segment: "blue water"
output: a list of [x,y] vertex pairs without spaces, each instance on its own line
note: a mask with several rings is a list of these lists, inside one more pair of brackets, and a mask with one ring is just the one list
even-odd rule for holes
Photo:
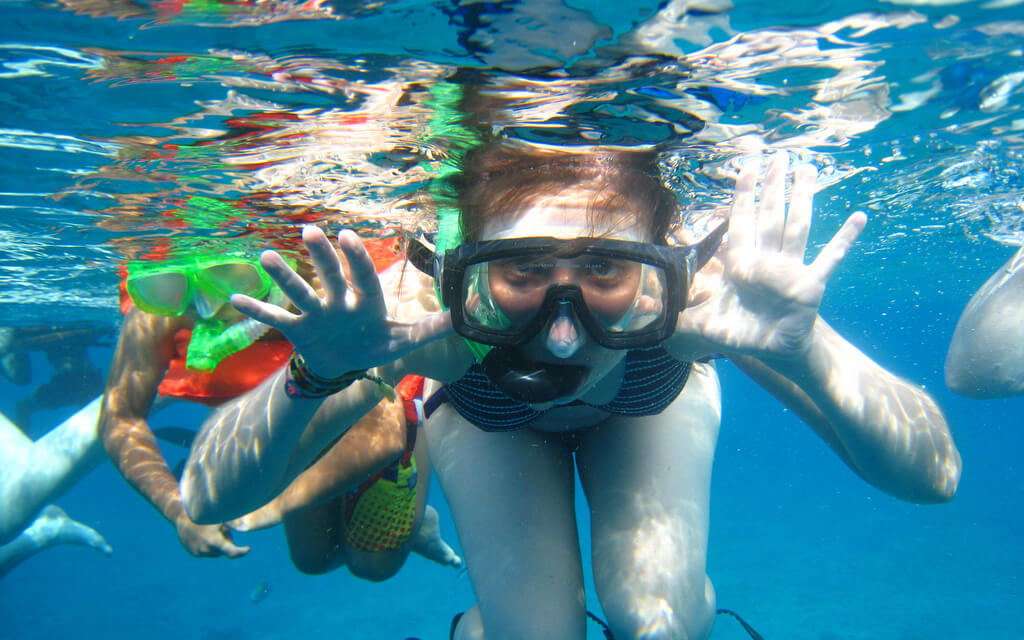
[[[1024,239],[1024,175],[1021,85],[1011,86],[1003,103],[992,99],[993,81],[1024,69],[1024,5],[913,6],[859,0],[845,3],[737,2],[726,26],[714,22],[705,42],[680,43],[681,55],[696,57],[737,33],[816,28],[850,16],[905,16],[909,23],[861,33],[849,26],[799,65],[763,62],[754,80],[740,73],[746,64],[702,67],[684,81],[665,68],[631,96],[694,96],[717,105],[722,125],[751,125],[762,140],[802,152],[824,169],[811,244],[819,247],[853,209],[869,212],[869,227],[829,286],[821,314],[854,344],[893,372],[925,386],[937,399],[953,427],[965,467],[958,494],[950,505],[916,506],[887,497],[855,476],[803,424],[726,362],[722,366],[724,416],[714,472],[708,569],[722,606],[738,610],[769,640],[1023,639],[1024,493],[1022,398],[980,401],[956,397],[943,386],[942,362],[958,317],[970,296]],[[271,22],[265,2],[245,24],[245,11],[177,11],[170,3],[4,2],[0,41],[0,325],[116,326],[117,264],[163,237],[244,236],[246,214],[212,222],[188,212],[187,197],[200,196],[253,205],[265,230],[296,228],[281,209],[305,206],[298,198],[336,169],[298,158],[304,180],[269,186],[227,161],[243,151],[225,139],[229,117],[264,112],[348,113],[366,102],[357,92],[313,90],[247,65],[266,59],[299,75],[377,83],[405,60],[484,67],[494,61],[471,56],[449,16],[452,2],[403,2],[356,10],[337,2],[333,20],[317,14]],[[194,559],[182,550],[171,527],[104,464],[57,502],[73,517],[100,530],[116,550],[110,559],[80,548],[58,547],[30,559],[0,581],[0,638],[130,638],[228,640],[275,638],[445,639],[451,616],[474,603],[468,578],[413,556],[396,577],[380,585],[357,580],[343,570],[313,578],[293,570],[280,529],[235,536],[253,551],[237,561]],[[681,155],[674,178],[691,198],[714,201],[729,190],[710,168],[730,166],[708,143],[694,156]],[[653,11],[655,2],[572,3],[589,10],[608,43]],[[828,99],[814,90],[846,67],[845,54],[869,63],[841,99]],[[396,196],[375,190],[371,181],[334,205],[315,209],[341,225],[352,205]],[[805,115],[819,105],[840,105],[828,137],[800,141],[825,122]],[[249,152],[267,153],[304,144],[283,137],[249,135]],[[0,411],[8,415],[29,389],[0,380]],[[152,425],[196,425],[203,412],[177,409],[157,417]],[[35,414],[32,435],[37,437],[71,413],[71,407]],[[430,493],[448,540],[457,541],[437,484]],[[734,621],[719,620],[714,640],[746,638]],[[40,352],[32,354],[34,385],[48,380],[49,370]],[[661,135],[634,119],[614,134]],[[102,368],[111,356],[109,347],[95,347],[89,355]],[[249,595],[263,581],[271,593],[256,605]],[[678,117],[689,108],[668,101],[656,103]],[[270,191],[272,208],[246,197]],[[585,50],[562,59],[570,65],[589,56]],[[172,465],[185,452],[165,445]],[[374,178],[370,169],[354,168],[351,176]],[[910,107],[913,93],[932,92]],[[168,154],[169,145],[195,153]]]

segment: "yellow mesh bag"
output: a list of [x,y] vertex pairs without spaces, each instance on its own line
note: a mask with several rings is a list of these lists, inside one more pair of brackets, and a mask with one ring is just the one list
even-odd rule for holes
[[416,490],[416,466],[414,457],[410,457],[407,463],[399,462],[392,468],[397,468],[396,481],[382,475],[375,478],[349,498],[346,543],[354,549],[371,552],[397,549],[407,542],[411,534],[415,512]]

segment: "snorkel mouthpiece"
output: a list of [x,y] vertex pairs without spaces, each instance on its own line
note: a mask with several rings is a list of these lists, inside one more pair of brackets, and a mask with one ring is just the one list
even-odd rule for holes
[[212,319],[198,319],[193,329],[186,356],[186,367],[190,370],[206,372],[214,370],[223,359],[246,348],[268,330],[266,326],[252,319],[247,319],[229,326],[224,321]]
[[521,349],[512,347],[493,347],[481,361],[481,369],[488,379],[509,396],[520,401],[530,403],[545,403],[570,395],[578,390],[587,375],[588,369],[582,366],[541,362],[534,360],[525,354]]

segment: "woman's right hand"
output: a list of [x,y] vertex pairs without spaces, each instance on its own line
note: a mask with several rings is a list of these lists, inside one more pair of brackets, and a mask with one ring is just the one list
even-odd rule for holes
[[729,222],[729,234],[723,257],[723,272],[720,284],[706,299],[680,313],[676,335],[704,341],[708,351],[794,361],[809,349],[826,284],[864,227],[867,217],[862,213],[853,213],[810,265],[804,262],[813,209],[812,205],[817,173],[812,166],[804,165],[794,169],[791,202],[785,203],[785,182],[789,170],[788,155],[778,152],[769,162],[759,203],[756,198],[760,160],[747,160],[739,175]]
[[386,364],[427,343],[451,333],[451,324],[448,312],[435,313],[412,323],[402,323],[389,318],[383,291],[371,259],[358,236],[350,230],[340,231],[337,242],[345,264],[321,229],[311,225],[302,228],[302,237],[324,290],[322,297],[274,251],[265,251],[261,257],[261,264],[299,312],[295,314],[279,306],[240,294],[231,296],[231,304],[242,313],[279,330],[296,348],[316,375],[329,378]]

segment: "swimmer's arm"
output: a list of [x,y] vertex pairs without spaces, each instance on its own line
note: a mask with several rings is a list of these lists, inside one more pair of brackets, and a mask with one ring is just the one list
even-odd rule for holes
[[[181,492],[189,515],[197,522],[222,522],[240,517],[271,501],[312,462],[316,455],[376,406],[383,396],[383,389],[373,381],[361,380],[324,400],[289,397],[285,391],[286,371],[282,370],[254,390],[220,407],[209,417],[195,440],[181,480]],[[418,374],[445,380],[457,378],[468,366],[463,346],[450,339],[430,343],[395,362],[370,371],[392,386],[407,374]]]
[[945,418],[933,399],[921,388],[888,372],[849,343],[819,318],[815,325],[810,346],[802,356],[786,360],[772,360],[741,356],[733,357],[737,365],[805,420],[840,456],[851,468],[872,485],[896,497],[918,503],[936,503],[951,500],[956,491],[961,473],[961,460]]
[[184,513],[177,482],[160,451],[147,419],[160,382],[172,356],[174,333],[183,326],[181,319],[149,315],[132,308],[125,317],[109,373],[98,428],[104,446],[111,460],[130,485],[159,510],[166,519],[173,523]]

